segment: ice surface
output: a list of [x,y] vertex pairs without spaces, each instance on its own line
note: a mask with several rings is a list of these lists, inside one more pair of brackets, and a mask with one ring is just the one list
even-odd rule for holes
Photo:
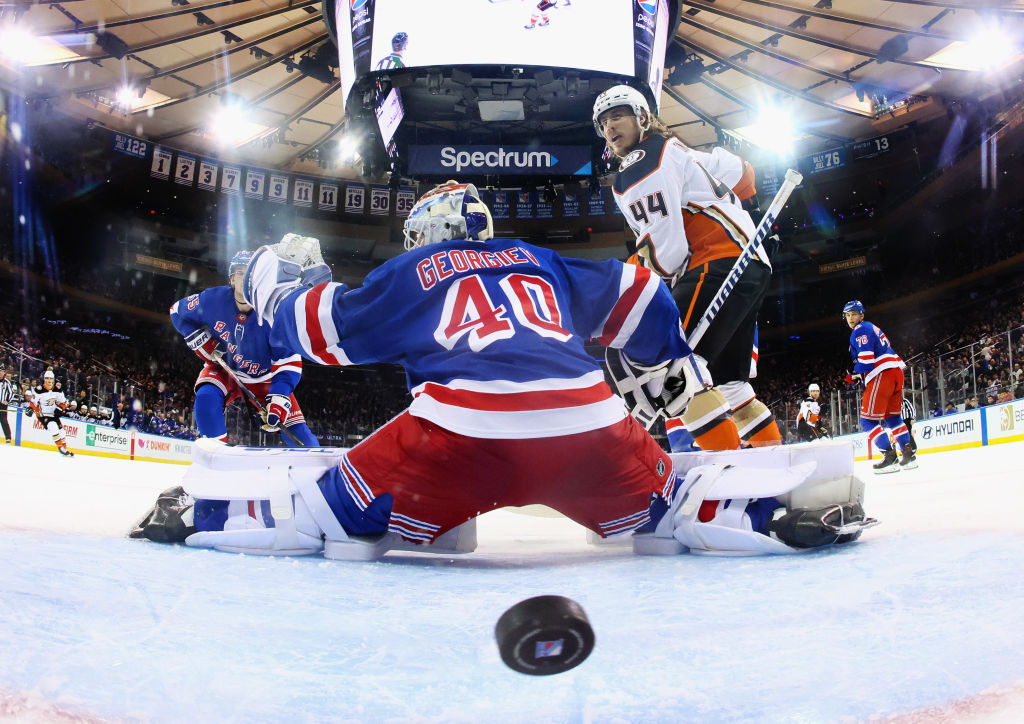
[[[637,557],[621,546],[588,546],[583,530],[565,519],[499,511],[480,519],[478,552],[455,559],[396,553],[377,563],[251,557],[132,541],[121,537],[161,490],[179,480],[185,468],[0,447],[0,719],[177,721],[502,722],[829,722],[898,717],[897,721],[1013,721],[1023,697],[1003,696],[987,709],[970,706],[984,690],[1017,690],[1024,679],[1024,513],[1022,443],[920,456],[920,469],[876,478],[865,469],[868,513],[883,521],[855,545],[786,558]],[[527,677],[504,667],[493,639],[493,625],[506,607],[539,593],[567,595],[583,605],[597,634],[596,649],[579,668],[555,677]]]

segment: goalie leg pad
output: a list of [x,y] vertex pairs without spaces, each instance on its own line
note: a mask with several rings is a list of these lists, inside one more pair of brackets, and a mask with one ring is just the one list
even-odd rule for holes
[[[677,489],[670,512],[673,537],[692,552],[725,555],[774,554],[792,553],[796,550],[780,541],[755,531],[746,508],[755,498],[748,491],[758,491],[757,498],[774,498],[796,488],[810,476],[814,469],[812,464],[800,465],[788,470],[775,470],[718,464],[698,467],[689,471],[681,487]],[[721,504],[714,518],[707,522],[701,522],[698,516],[704,500],[730,500],[729,505]]]

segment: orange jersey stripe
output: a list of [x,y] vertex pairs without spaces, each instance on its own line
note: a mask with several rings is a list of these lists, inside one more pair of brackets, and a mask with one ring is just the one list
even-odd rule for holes
[[741,178],[731,190],[741,201],[746,200],[756,195],[755,174],[754,169],[752,165],[745,161],[743,163],[743,173]]

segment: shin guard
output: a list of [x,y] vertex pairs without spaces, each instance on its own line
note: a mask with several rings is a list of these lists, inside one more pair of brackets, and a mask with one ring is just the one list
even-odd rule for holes
[[702,450],[726,450],[737,449],[741,446],[737,426],[729,416],[730,409],[726,398],[715,388],[710,388],[696,394],[690,402],[683,416],[685,426]]

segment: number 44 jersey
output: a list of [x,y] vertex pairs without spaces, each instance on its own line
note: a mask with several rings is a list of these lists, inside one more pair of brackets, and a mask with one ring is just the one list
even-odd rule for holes
[[[755,194],[754,171],[744,160],[722,148],[707,153],[688,148],[679,139],[652,134],[623,158],[614,185],[615,201],[636,236],[636,245],[640,263],[664,277],[679,275],[718,259],[738,257],[755,232],[755,225],[740,203]],[[770,266],[766,253],[759,247],[757,257]]]
[[413,401],[408,412],[459,434],[483,438],[519,439],[573,434],[612,425],[625,417],[624,405],[605,382],[601,366],[584,350],[584,340],[594,338],[603,345],[624,349],[631,358],[647,364],[688,355],[674,300],[660,278],[643,268],[612,260],[597,262],[559,257],[557,253],[510,238],[484,242],[461,240],[421,247],[396,257],[369,274],[362,287],[352,290],[332,282],[289,294],[276,311],[271,341],[322,364],[398,363],[405,368]]

